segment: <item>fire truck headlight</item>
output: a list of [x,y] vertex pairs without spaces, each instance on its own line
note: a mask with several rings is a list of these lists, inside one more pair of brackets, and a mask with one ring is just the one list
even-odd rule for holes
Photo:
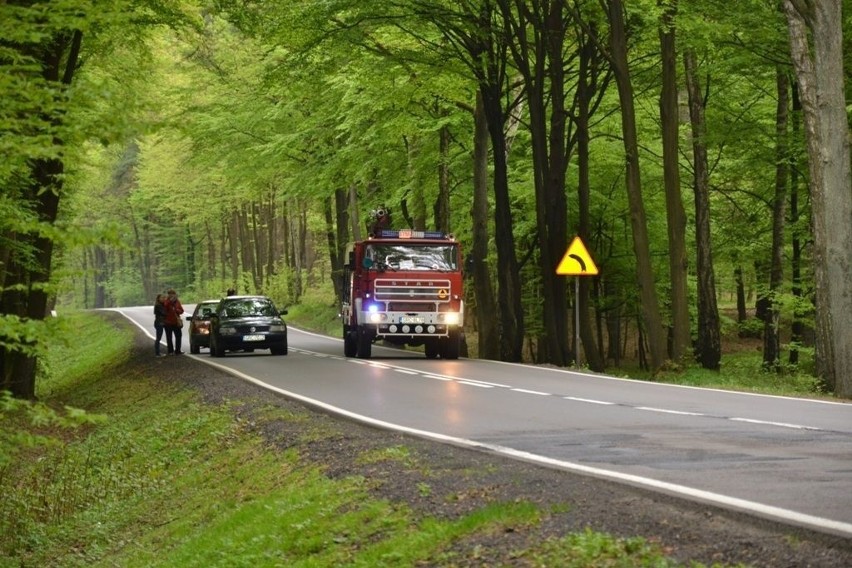
[[384,318],[383,319],[384,314],[381,314],[377,312],[371,311],[369,315],[369,319],[371,323],[377,323],[381,322]]
[[443,322],[449,325],[455,325],[459,323],[459,314],[456,312],[448,312],[443,314]]

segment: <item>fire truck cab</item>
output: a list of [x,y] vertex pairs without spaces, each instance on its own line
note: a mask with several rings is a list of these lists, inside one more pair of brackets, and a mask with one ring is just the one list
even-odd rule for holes
[[423,346],[427,358],[457,359],[459,355],[464,316],[461,246],[453,237],[440,232],[382,229],[368,239],[350,244],[344,271],[344,287],[341,311],[345,356],[370,359],[373,343],[380,340],[397,345]]

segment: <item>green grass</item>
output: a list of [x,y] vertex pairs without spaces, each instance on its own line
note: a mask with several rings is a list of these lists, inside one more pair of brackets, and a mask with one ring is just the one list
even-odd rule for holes
[[[56,406],[71,405],[104,415],[105,420],[74,429],[34,427],[18,416],[5,416],[0,409],[0,438],[7,437],[11,428],[30,430],[64,441],[60,444],[25,448],[20,458],[0,469],[0,567],[301,566],[311,567],[451,565],[457,560],[451,546],[467,538],[504,533],[509,528],[534,526],[550,513],[526,502],[491,503],[455,520],[418,517],[404,505],[370,497],[367,480],[356,476],[343,479],[327,479],[319,468],[303,461],[296,450],[275,450],[234,417],[232,405],[213,407],[200,401],[197,394],[156,378],[133,372],[117,374],[117,366],[128,357],[132,331],[117,330],[94,314],[70,315],[69,335],[74,341],[50,351],[46,376],[39,381],[39,397]],[[674,566],[657,547],[640,539],[624,540],[589,531],[547,541],[516,553],[540,565],[613,566]],[[412,468],[424,467],[408,447],[394,445],[359,457],[362,463],[393,461]],[[303,416],[267,407],[259,409],[262,420],[304,420]],[[420,495],[428,495],[432,488],[421,483]]]

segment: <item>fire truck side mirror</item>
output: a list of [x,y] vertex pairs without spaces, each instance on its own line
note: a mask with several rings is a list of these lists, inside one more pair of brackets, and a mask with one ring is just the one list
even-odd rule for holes
[[351,268],[354,267],[355,263],[355,252],[351,250],[348,254],[348,261],[347,266]]
[[474,258],[469,256],[465,258],[464,263],[464,271],[467,272],[472,272],[474,268]]

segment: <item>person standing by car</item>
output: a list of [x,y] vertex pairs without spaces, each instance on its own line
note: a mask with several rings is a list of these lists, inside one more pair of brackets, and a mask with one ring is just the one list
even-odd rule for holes
[[[162,356],[161,351],[161,341],[164,333],[164,329],[167,309],[165,305],[166,295],[162,294],[158,294],[153,308],[154,318],[154,324],[156,335],[154,347],[155,347],[155,356],[158,357]],[[171,339],[169,336],[168,341],[169,345],[171,345]]]
[[182,315],[184,310],[180,302],[174,289],[167,290],[167,297],[164,304],[166,309],[165,324],[165,329],[167,340],[167,346],[168,354],[172,354],[179,355],[183,353],[181,350],[182,332]]

